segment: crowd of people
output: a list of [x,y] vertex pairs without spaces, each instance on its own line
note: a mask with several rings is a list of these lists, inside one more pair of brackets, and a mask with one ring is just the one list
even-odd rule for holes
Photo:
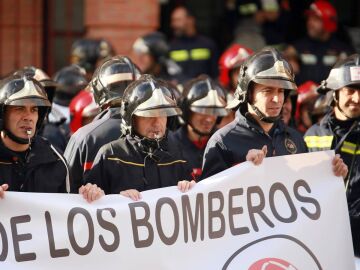
[[142,191],[176,185],[184,193],[198,182],[246,160],[258,165],[267,157],[333,149],[336,153],[333,163],[334,174],[343,178],[348,203],[355,253],[360,254],[360,54],[353,54],[352,49],[335,38],[336,22],[336,10],[326,0],[318,0],[311,4],[306,13],[308,33],[306,37],[280,51],[271,47],[257,49],[234,43],[218,58],[215,42],[197,33],[195,17],[188,9],[182,6],[173,11],[171,25],[174,31],[174,39],[169,43],[164,34],[157,32],[150,33],[136,39],[130,56],[115,56],[110,44],[103,40],[82,39],[73,44],[71,60],[72,64],[61,69],[51,78],[42,70],[36,67],[23,67],[0,81],[0,198],[6,197],[6,191],[65,193],[80,193],[89,203],[107,194],[118,194],[140,201]]

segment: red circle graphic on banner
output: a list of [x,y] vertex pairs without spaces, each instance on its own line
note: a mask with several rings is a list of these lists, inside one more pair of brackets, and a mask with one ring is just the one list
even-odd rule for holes
[[266,258],[259,260],[250,266],[249,270],[298,270],[297,268],[288,262],[285,261],[281,259],[275,258]]

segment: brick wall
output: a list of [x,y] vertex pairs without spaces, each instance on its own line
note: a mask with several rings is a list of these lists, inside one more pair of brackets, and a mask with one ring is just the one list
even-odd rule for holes
[[159,20],[159,5],[158,0],[85,0],[85,18],[86,36],[90,38],[103,38],[109,41],[114,47],[116,54],[129,54],[132,44],[136,38],[144,34],[152,31],[158,28]]
[[30,65],[41,66],[42,62],[42,23],[42,0],[11,0],[13,1],[0,0],[0,55],[1,59],[0,64],[0,76],[3,76],[23,66]]

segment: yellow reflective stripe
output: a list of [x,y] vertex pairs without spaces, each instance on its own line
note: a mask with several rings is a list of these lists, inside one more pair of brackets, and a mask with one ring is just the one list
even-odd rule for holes
[[182,160],[177,160],[167,163],[162,163],[156,164],[159,166],[166,166],[171,165],[177,163],[185,163],[188,161]]
[[107,158],[108,160],[119,161],[122,163],[126,164],[131,165],[142,167],[146,166],[144,164],[136,163],[128,161],[125,161],[121,159],[117,158]]
[[191,55],[191,59],[194,60],[205,60],[210,59],[211,53],[209,49],[205,48],[198,48],[196,49],[192,49],[190,53]]
[[349,154],[356,155],[360,155],[360,150],[359,148],[356,152],[356,144],[349,142],[345,141],[342,146],[341,149],[341,151]]
[[253,3],[249,3],[249,4],[240,5],[239,8],[239,10],[240,14],[245,15],[253,14],[254,13],[258,10],[257,5]]
[[187,50],[175,50],[170,52],[170,58],[177,62],[180,62],[189,60],[189,54]]
[[333,136],[306,136],[304,139],[308,148],[330,148],[332,144]]

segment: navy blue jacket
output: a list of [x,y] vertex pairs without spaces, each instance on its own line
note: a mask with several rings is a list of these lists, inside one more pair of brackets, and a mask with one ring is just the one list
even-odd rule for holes
[[216,132],[210,139],[205,150],[203,162],[203,166],[201,179],[204,179],[229,168],[239,163],[246,161],[246,156],[249,150],[254,149],[260,149],[267,144],[267,157],[301,153],[307,152],[307,148],[301,134],[295,130],[287,126],[280,120],[276,122],[268,134],[266,134],[256,121],[247,112],[246,115],[237,112],[236,119]]

